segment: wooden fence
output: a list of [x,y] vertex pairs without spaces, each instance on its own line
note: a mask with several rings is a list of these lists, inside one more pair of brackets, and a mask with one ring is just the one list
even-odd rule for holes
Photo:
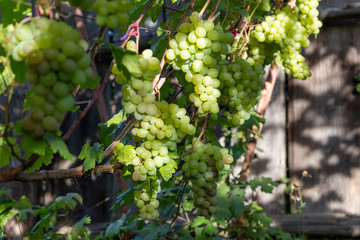
[[[258,143],[258,148],[263,151],[256,151],[256,157],[253,162],[254,176],[266,176],[278,179],[289,176],[293,184],[299,180],[302,198],[306,204],[303,216],[283,215],[289,211],[289,196],[284,195],[284,183],[276,190],[274,195],[264,194],[259,194],[258,203],[263,206],[269,214],[274,215],[275,219],[274,224],[290,231],[297,232],[304,232],[311,235],[333,236],[360,236],[360,94],[355,91],[356,85],[354,77],[360,70],[360,6],[359,1],[343,1],[323,0],[320,4],[320,14],[324,23],[319,35],[304,52],[313,76],[304,81],[290,78],[280,72],[273,100],[265,116],[267,120],[263,132],[263,138]],[[303,170],[307,170],[311,177],[301,178]]]

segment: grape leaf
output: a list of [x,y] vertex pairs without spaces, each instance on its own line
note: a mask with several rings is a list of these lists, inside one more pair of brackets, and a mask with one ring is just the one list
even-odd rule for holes
[[274,187],[278,186],[279,185],[270,178],[262,177],[261,178],[261,182],[256,176],[254,179],[249,182],[249,184],[252,190],[255,191],[257,187],[260,187],[260,190],[263,192],[268,193],[272,193]]
[[125,222],[126,216],[125,214],[124,216],[115,221],[108,225],[107,229],[106,230],[106,234],[105,232],[106,237],[111,237],[118,234]]
[[233,217],[238,218],[244,215],[243,214],[243,213],[245,205],[244,203],[246,199],[245,194],[245,189],[241,188],[235,188],[231,193],[231,194],[229,198],[231,206],[230,209]]
[[62,139],[51,133],[45,133],[44,138],[46,140],[50,147],[53,152],[54,153],[58,152],[62,158],[63,157],[66,160],[73,162],[73,156],[69,151],[67,146]]
[[217,228],[213,225],[212,221],[209,220],[203,217],[198,217],[194,219],[191,225],[191,227],[196,228],[202,228],[203,233],[205,233],[211,236],[217,232]]
[[68,240],[79,239],[79,236],[84,236],[84,234],[88,231],[86,227],[83,225],[88,224],[92,223],[91,222],[91,218],[88,216],[84,216],[84,217],[75,223],[72,228],[68,235]]
[[126,49],[125,48],[121,48],[115,45],[107,44],[111,47],[114,59],[115,59],[118,70],[123,72],[126,78],[130,78],[132,73],[133,75],[139,74],[143,73],[141,71],[139,62],[140,56],[134,52]]
[[168,37],[168,36],[165,32],[161,34],[161,35],[150,40],[149,42],[151,45],[151,49],[153,52],[155,57],[161,58],[162,57],[164,53],[166,48],[167,48],[169,42]]
[[41,168],[44,163],[45,166],[49,165],[52,161],[53,157],[53,152],[49,146],[46,146],[45,153],[42,157],[41,155],[32,166],[25,171],[27,172],[31,172],[36,169],[37,170]]
[[60,196],[55,199],[55,203],[57,207],[61,209],[65,209],[67,207],[72,210],[76,208],[77,202],[74,200],[77,200],[81,205],[82,203],[82,198],[79,194],[75,193],[69,193],[65,196]]
[[[217,194],[215,198],[216,198],[217,202],[222,203],[218,205],[219,209],[218,214],[217,212],[215,216],[218,221],[220,225],[221,224],[223,223],[222,221],[226,219],[230,219],[232,215],[231,211],[230,210],[231,203],[229,200],[228,194],[230,190],[230,188],[228,185],[224,184],[220,184],[218,188],[217,189]],[[226,221],[225,224],[227,224]]]
[[18,1],[0,0],[1,19],[1,23],[5,26],[9,25],[10,24],[14,24],[20,22],[24,17],[24,15],[28,15],[31,14],[31,5],[27,3],[25,4]]
[[45,141],[43,140],[36,140],[30,136],[26,134],[25,134],[21,144],[22,149],[26,152],[34,153],[40,156],[44,156],[46,152],[47,145]]
[[247,18],[251,17],[250,16],[249,12],[245,9],[243,9],[239,11],[239,14],[244,17]]
[[174,165],[170,163],[172,161],[168,161],[170,162],[164,166],[162,166],[159,170],[160,173],[164,180],[167,181],[171,179],[172,178],[172,174],[175,173],[175,168],[178,168],[177,167],[177,165],[175,161],[173,160],[171,160],[175,162],[176,166],[176,167],[174,167]]
[[94,168],[96,162],[101,163],[103,159],[104,152],[103,151],[104,149],[102,145],[98,143],[96,143],[91,147],[89,143],[88,143],[84,145],[83,144],[82,150],[79,156],[77,157],[81,160],[84,160],[84,170],[85,172]]
[[0,162],[0,168],[5,166],[9,164],[10,164],[10,155],[11,157],[10,152],[11,152],[8,145],[5,142],[1,143],[2,139],[0,137],[0,157],[1,155]]
[[135,158],[136,154],[136,152],[134,146],[130,145],[125,145],[122,143],[118,143],[115,148],[114,153],[114,158],[112,158],[112,161],[115,162],[114,160],[115,159],[117,163],[118,162],[122,162],[126,165],[132,164],[131,163],[132,159]]
[[10,66],[1,66],[0,77],[0,94],[4,92],[7,89],[11,82],[14,76],[11,70]]
[[271,10],[271,0],[262,0],[258,8],[257,7],[257,11],[264,11],[266,12]]
[[160,225],[159,225],[155,222],[150,222],[150,223],[146,225],[146,227],[142,229],[139,233],[137,237],[135,237],[135,240],[155,240],[159,239],[159,236],[165,236],[163,235],[170,231],[170,227],[169,229],[170,224],[165,222],[164,224]]
[[15,81],[19,83],[24,83],[25,81],[25,76],[27,68],[26,69],[25,61],[15,61],[11,56],[10,58],[10,64],[12,71],[15,75]]
[[110,145],[113,139],[113,135],[115,134],[116,128],[117,130],[126,119],[126,117],[123,110],[120,111],[120,112],[116,114],[109,120],[105,123],[102,123],[98,124],[99,130],[99,141],[106,146]]
[[136,187],[131,187],[131,188],[124,190],[117,196],[116,201],[113,208],[114,208],[114,211],[118,211],[116,210],[123,204],[131,205],[134,201],[134,194]]

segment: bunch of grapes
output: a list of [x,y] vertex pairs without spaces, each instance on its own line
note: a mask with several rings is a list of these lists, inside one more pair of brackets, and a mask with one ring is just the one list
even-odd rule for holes
[[169,104],[165,101],[159,102],[152,102],[156,107],[157,112],[155,116],[145,115],[144,118],[135,124],[135,128],[132,129],[132,134],[136,136],[135,141],[138,141],[144,139],[151,141],[155,139],[163,140],[167,140],[168,146],[172,150],[176,150],[176,143],[181,142],[186,134],[194,135],[196,130],[194,126],[190,122],[190,117],[186,115],[186,110],[173,103]]
[[98,14],[95,19],[96,23],[100,26],[107,26],[112,29],[113,29],[120,25],[124,25],[128,23],[129,18],[128,13],[131,9],[132,5],[134,1],[132,0],[95,0],[95,2],[93,6],[94,11]]
[[264,73],[263,66],[259,64],[252,66],[247,62],[238,56],[233,63],[225,64],[221,66],[221,73],[219,77],[222,84],[220,88],[223,97],[222,102],[227,106],[229,111],[225,112],[225,116],[229,119],[230,126],[236,126],[241,125],[250,118],[250,113],[254,106],[258,103],[258,99],[260,95],[260,90],[264,82],[263,75]]
[[[186,177],[189,179],[192,185],[192,189],[194,201],[194,205],[198,208],[198,215],[208,217],[217,212],[215,197],[217,193],[215,179],[221,170],[228,170],[234,158],[228,154],[228,149],[219,147],[211,144],[212,143],[203,144],[202,142],[198,142],[191,154],[184,156],[183,160],[185,161],[182,167]],[[190,145],[185,148],[190,150],[191,146]]]
[[218,64],[223,60],[230,51],[231,47],[229,44],[234,40],[234,35],[229,32],[224,33],[220,26],[214,26],[214,23],[210,21],[200,21],[198,12],[194,12],[179,28],[175,38],[169,42],[169,48],[166,54],[167,63],[170,63],[175,70],[180,70],[186,73],[185,79],[190,83],[194,84],[194,93],[191,94],[190,99],[198,109],[199,113],[203,115],[209,112],[218,113],[219,109],[217,101],[221,94],[218,89],[220,82],[217,78],[219,74]]
[[[305,58],[300,53],[302,47],[307,47],[310,43],[309,39],[310,34],[317,34],[322,24],[317,18],[319,12],[315,9],[318,5],[318,0],[302,0],[296,2],[296,7],[292,8],[288,5],[282,9],[278,9],[275,11],[275,15],[267,16],[260,26],[256,26],[254,31],[251,32],[251,42],[254,44],[250,44],[248,63],[253,64],[258,63],[263,64],[265,58],[269,53],[266,47],[260,48],[258,43],[274,43],[279,46],[275,50],[279,49],[279,57],[283,60],[283,65],[287,74],[291,74],[298,79],[305,79],[311,75],[309,68],[305,62]],[[258,40],[257,44],[254,40]]]
[[[58,131],[65,114],[73,107],[74,101],[72,93],[77,85],[86,86],[87,81],[93,77],[93,73],[90,67],[91,59],[86,53],[88,46],[86,42],[80,39],[80,34],[69,26],[64,23],[43,18],[32,21],[28,26],[18,27],[19,30],[25,30],[25,32],[18,33],[18,39],[24,40],[18,46],[14,48],[13,55],[14,60],[18,56],[24,57],[28,68],[26,75],[26,80],[33,85],[27,95],[26,101],[28,106],[33,106],[31,114],[22,120],[22,126],[24,130],[31,132],[34,138],[41,138],[47,131],[55,133]],[[22,36],[31,33],[32,38],[26,38]]]
[[[142,53],[139,64],[141,71],[139,72],[132,72],[131,80],[125,80],[126,84],[122,87],[122,91],[123,95],[122,104],[124,106],[124,110],[128,113],[134,114],[135,118],[139,120],[143,119],[145,115],[151,116],[155,116],[158,111],[157,107],[155,104],[155,95],[152,94],[152,87],[153,89],[152,81],[155,77],[160,71],[160,62],[157,58],[152,56],[152,51],[149,49],[145,49]],[[121,72],[115,67],[113,69],[113,73],[117,74],[119,79],[124,79]],[[131,49],[130,45],[126,45]]]
[[135,181],[145,181],[147,176],[147,175],[152,176],[156,174],[157,168],[161,168],[165,164],[167,164],[170,160],[168,153],[168,149],[165,142],[160,141],[156,140],[154,141],[149,141],[143,142],[140,146],[136,148],[136,152],[137,156],[132,160],[132,164],[134,167],[134,171],[131,178]]
[[152,191],[148,191],[144,189],[140,190],[136,190],[134,194],[134,198],[136,203],[136,205],[139,209],[140,214],[138,215],[142,218],[150,219],[159,217],[159,211],[156,209],[159,205],[159,201],[155,198],[157,198],[157,193],[161,191],[161,189],[160,185],[157,181],[153,183],[155,183],[156,189],[152,189]]
[[177,148],[177,144],[182,141],[186,134],[194,135],[196,130],[194,126],[190,122],[190,118],[187,116],[184,108],[179,108],[179,106],[175,104],[169,104],[165,101],[160,102],[155,102],[158,111],[156,116],[145,115],[143,119],[135,123],[135,126],[131,132],[134,136],[134,142],[142,142],[140,146],[136,148],[136,153],[137,157],[133,159],[132,164],[134,166],[134,170],[132,177],[134,181],[144,181],[146,178],[146,174],[151,176],[156,174],[156,170],[169,162],[170,159],[168,155],[169,151],[175,151]]

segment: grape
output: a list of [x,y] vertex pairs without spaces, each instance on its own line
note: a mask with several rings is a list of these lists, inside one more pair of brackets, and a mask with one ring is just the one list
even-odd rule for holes
[[291,74],[296,78],[305,79],[311,75],[310,71],[301,54],[301,47],[307,47],[309,43],[308,39],[311,33],[317,35],[322,24],[317,18],[318,14],[316,8],[318,5],[318,0],[311,0],[307,1],[296,1],[296,7],[292,8],[289,6],[276,10],[275,15],[267,16],[263,22],[252,31],[250,35],[251,37],[249,47],[249,56],[247,60],[251,65],[262,64],[271,59],[273,54],[278,51],[284,67],[287,74]]
[[96,0],[93,5],[93,7],[94,11],[98,14],[95,19],[96,23],[100,26],[108,26],[108,27],[113,29],[120,25],[123,25],[128,23],[129,17],[127,12],[130,10],[133,1],[131,0],[124,0],[120,1],[114,0]]

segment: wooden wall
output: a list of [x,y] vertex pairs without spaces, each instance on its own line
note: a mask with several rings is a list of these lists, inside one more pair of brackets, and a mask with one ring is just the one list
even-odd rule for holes
[[[306,204],[304,211],[305,217],[300,221],[305,221],[304,227],[312,227],[309,233],[318,234],[322,224],[317,222],[318,229],[310,222],[314,213],[318,221],[325,220],[328,233],[332,231],[335,236],[337,231],[340,235],[360,236],[359,229],[354,230],[349,223],[346,230],[338,219],[340,214],[343,218],[347,215],[359,217],[360,213],[360,94],[355,91],[356,85],[354,77],[360,70],[360,14],[347,15],[343,13],[360,11],[359,1],[343,1],[323,0],[320,5],[321,15],[325,16],[324,25],[319,35],[304,52],[313,76],[304,81],[287,77],[286,84],[280,84],[272,102],[266,114],[267,121],[263,133],[264,137],[257,146],[265,152],[257,151],[254,161],[254,172],[260,176],[264,174],[278,180],[285,172],[292,182],[300,181],[302,196]],[[259,204],[263,205],[269,214],[281,214],[288,210],[284,200],[284,196],[279,192],[272,196],[259,195]],[[301,175],[305,169],[313,176],[301,180]],[[282,227],[286,225],[280,216],[275,224]],[[288,218],[284,218],[294,224],[300,219],[292,221]],[[284,102],[278,99],[287,99]]]

